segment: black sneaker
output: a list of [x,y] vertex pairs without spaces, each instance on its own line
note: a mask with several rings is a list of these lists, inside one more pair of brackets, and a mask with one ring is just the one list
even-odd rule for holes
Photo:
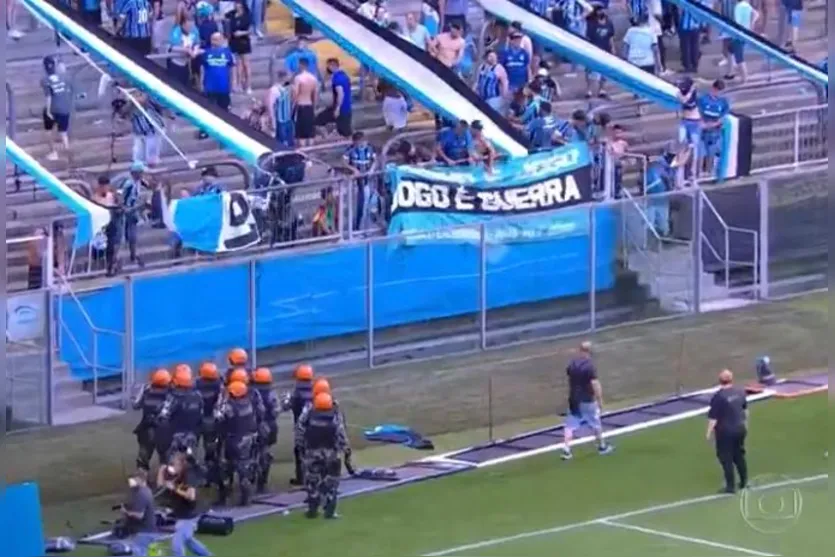
[[291,486],[299,486],[303,485],[303,483],[300,479],[296,478],[292,478],[289,483],[290,483]]
[[309,510],[305,512],[305,517],[309,519],[315,519],[319,516],[317,515],[319,514],[317,510]]
[[734,494],[736,491],[734,487],[733,486],[727,487],[727,486],[722,488],[717,492],[720,494]]

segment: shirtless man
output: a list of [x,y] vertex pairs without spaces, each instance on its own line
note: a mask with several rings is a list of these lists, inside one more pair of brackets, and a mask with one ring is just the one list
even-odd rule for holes
[[448,32],[441,33],[431,44],[431,54],[443,64],[447,67],[454,70],[462,60],[465,48],[465,40],[462,35],[462,28],[456,23],[452,23]]
[[295,77],[292,84],[293,92],[293,97],[295,101],[295,133],[301,147],[312,146],[315,135],[315,107],[318,101],[319,91],[319,83],[316,77],[311,73],[307,60],[301,59],[299,63],[299,72]]

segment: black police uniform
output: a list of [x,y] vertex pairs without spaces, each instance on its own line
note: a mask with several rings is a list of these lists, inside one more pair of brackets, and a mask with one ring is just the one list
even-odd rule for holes
[[[236,473],[239,479],[241,502],[242,506],[248,504],[254,482],[257,463],[257,436],[258,424],[252,400],[249,396],[238,399],[231,398],[225,403],[223,413],[225,438],[224,443],[224,454],[227,466],[226,473],[226,478],[231,486]],[[225,483],[221,486],[220,501],[225,502],[228,488]]]
[[134,401],[133,408],[142,411],[142,416],[140,421],[133,431],[136,436],[138,445],[138,452],[136,462],[138,468],[150,470],[150,461],[156,450],[159,460],[162,462],[167,452],[170,441],[163,428],[159,427],[158,420],[159,414],[170,391],[168,387],[145,386],[138,396]]
[[192,388],[175,388],[169,395],[161,411],[160,419],[167,421],[171,435],[171,443],[167,459],[168,461],[174,452],[196,451],[198,441],[202,428],[204,407],[203,398],[199,392]]
[[714,431],[717,457],[723,470],[725,482],[725,491],[731,492],[735,491],[734,478],[734,466],[739,476],[739,488],[744,488],[747,484],[748,475],[745,446],[745,442],[747,431],[746,419],[747,401],[744,390],[734,386],[722,388],[714,394],[711,400],[708,418],[717,422]]
[[[297,425],[304,409],[312,402],[313,396],[313,387],[311,382],[304,381],[300,381],[295,384],[294,390],[291,396],[290,404],[293,415],[294,425]],[[299,447],[294,447],[295,478],[290,482],[296,485],[303,485],[304,479],[303,450]]]
[[204,452],[204,458],[209,476],[209,480],[213,483],[218,483],[220,475],[220,460],[218,430],[214,415],[214,411],[223,386],[220,379],[210,380],[199,378],[196,383],[196,391],[201,395],[203,402],[203,421],[201,434]]
[[326,517],[333,517],[336,510],[342,463],[339,454],[347,449],[347,440],[338,413],[335,409],[329,410],[313,410],[308,412],[299,427],[302,431],[303,445],[304,443],[305,487],[307,492],[308,516],[315,516],[322,503]]
[[259,393],[263,406],[263,414],[259,429],[259,446],[257,488],[258,492],[263,492],[266,488],[268,481],[270,469],[273,459],[270,449],[277,443],[278,433],[278,416],[280,405],[276,394],[270,384],[257,384],[254,390]]

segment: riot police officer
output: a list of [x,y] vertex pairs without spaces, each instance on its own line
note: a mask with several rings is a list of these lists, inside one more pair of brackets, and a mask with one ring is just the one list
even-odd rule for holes
[[227,384],[231,383],[231,374],[237,369],[242,368],[246,371],[246,366],[248,362],[248,354],[243,348],[234,348],[228,352],[227,358],[229,365],[226,375]]
[[196,390],[201,395],[203,402],[203,419],[201,436],[203,445],[204,457],[209,481],[217,485],[220,481],[221,475],[218,433],[214,417],[214,412],[223,387],[217,367],[213,362],[204,362],[199,369],[199,375],[196,385]]
[[170,453],[165,457],[168,462],[174,452],[183,452],[191,455],[196,451],[203,422],[203,399],[201,395],[194,387],[193,375],[190,366],[181,363],[175,369],[172,381],[173,387],[166,398],[159,414],[160,425],[166,425],[171,435]]
[[150,461],[156,451],[160,462],[164,462],[168,447],[168,440],[162,431],[158,430],[158,416],[169,393],[171,381],[171,376],[167,370],[160,368],[153,372],[149,379],[149,383],[143,386],[132,402],[133,409],[142,411],[141,420],[133,431],[136,436],[138,445],[138,452],[136,462],[138,469],[150,470]]
[[277,443],[278,433],[278,416],[280,409],[278,398],[273,388],[271,371],[267,368],[262,367],[255,370],[252,375],[253,390],[257,391],[263,403],[264,409],[263,417],[259,427],[259,448],[257,490],[260,494],[265,491],[268,481],[271,464],[274,459],[270,449]]
[[[304,410],[313,400],[312,386],[313,376],[313,368],[307,364],[300,364],[296,369],[294,374],[295,378],[295,382],[294,389],[287,400],[284,405],[284,409],[290,409],[293,414],[294,426],[297,426],[300,418]],[[304,475],[302,445],[297,442],[294,447],[295,477],[290,481],[291,485],[302,485],[304,480]]]
[[326,393],[321,393],[315,397],[312,408],[302,415],[297,425],[298,433],[296,438],[301,440],[303,446],[305,487],[307,494],[308,510],[306,514],[308,518],[318,517],[319,507],[323,505],[325,518],[331,519],[337,517],[336,512],[342,462],[340,454],[349,450],[347,435],[338,413],[334,408],[332,397]]
[[[347,428],[347,420],[344,412],[340,407],[339,403],[332,391],[329,381],[323,377],[317,377],[313,383],[312,395],[314,399],[320,394],[329,394],[332,398],[334,411],[341,420],[343,427]],[[355,471],[352,461],[352,454],[350,448],[347,448],[344,455],[344,462],[346,469],[349,474],[354,475]],[[312,402],[306,406],[305,412],[308,412],[312,406]]]
[[220,488],[218,504],[225,504],[229,489],[232,487],[236,474],[239,484],[241,505],[249,505],[257,464],[257,447],[258,425],[252,399],[248,394],[250,390],[245,382],[233,381],[227,388],[228,395],[223,400],[215,415],[217,422],[222,423],[224,454],[226,465],[224,480],[220,484]]

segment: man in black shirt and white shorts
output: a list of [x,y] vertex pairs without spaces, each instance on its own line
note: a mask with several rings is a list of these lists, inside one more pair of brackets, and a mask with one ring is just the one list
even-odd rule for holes
[[205,545],[194,537],[200,512],[197,500],[197,489],[202,484],[199,471],[195,469],[189,461],[189,457],[184,453],[177,453],[172,458],[171,463],[167,466],[161,466],[158,476],[158,485],[166,489],[165,495],[171,511],[171,518],[176,519],[175,530],[172,541],[173,554],[178,557],[184,557],[188,549],[192,554],[202,557],[210,557],[212,554]]
[[719,374],[720,389],[712,397],[708,414],[708,424],[705,438],[709,441],[715,437],[716,454],[722,468],[725,481],[725,485],[721,491],[725,493],[734,493],[736,489],[734,473],[734,466],[739,476],[739,489],[744,489],[747,485],[748,475],[745,446],[747,431],[748,405],[745,390],[733,385],[733,375],[731,371],[726,369]]
[[579,355],[570,362],[566,370],[569,384],[569,409],[564,426],[564,446],[562,454],[562,460],[570,460],[573,456],[571,449],[571,443],[577,430],[583,425],[588,426],[593,432],[597,440],[599,454],[604,455],[612,452],[615,448],[605,441],[600,417],[602,405],[602,388],[598,379],[596,369],[591,357],[592,349],[591,341],[584,341],[580,346]]

